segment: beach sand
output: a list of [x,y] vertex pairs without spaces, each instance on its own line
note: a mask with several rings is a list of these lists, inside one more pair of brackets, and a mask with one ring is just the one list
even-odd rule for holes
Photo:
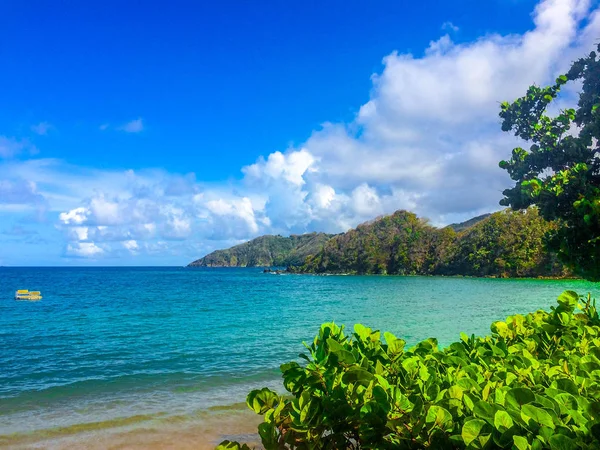
[[103,450],[110,449],[186,450],[190,449],[201,450],[213,449],[223,440],[236,440],[259,448],[260,441],[256,431],[263,418],[247,410],[226,410],[201,413],[194,417],[174,417],[155,420],[143,420],[132,425],[108,427],[96,426],[91,424],[65,429],[51,429],[0,437],[0,447],[10,449],[50,449],[54,450],[77,449]]

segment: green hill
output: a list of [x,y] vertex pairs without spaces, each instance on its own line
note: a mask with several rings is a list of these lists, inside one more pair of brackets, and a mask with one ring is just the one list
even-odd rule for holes
[[468,228],[487,218],[492,214],[488,213],[487,213],[470,219],[464,222],[451,224],[447,226],[451,228],[456,232],[460,232],[463,231]]
[[213,252],[208,255],[189,264],[189,267],[279,267],[294,265],[301,265],[309,255],[317,254],[322,248],[324,243],[330,239],[333,235],[322,233],[311,233],[300,235],[292,235],[287,237],[267,235],[259,237],[250,241],[225,250],[220,250]]
[[358,226],[357,228],[336,236],[327,241],[320,252],[308,257],[303,265],[290,268],[291,271],[305,273],[324,273],[450,275],[510,277],[566,277],[570,273],[550,254],[545,251],[543,245],[544,236],[554,225],[543,220],[535,208],[523,212],[503,211],[472,219],[462,224],[440,228],[434,227],[410,212],[401,211]]

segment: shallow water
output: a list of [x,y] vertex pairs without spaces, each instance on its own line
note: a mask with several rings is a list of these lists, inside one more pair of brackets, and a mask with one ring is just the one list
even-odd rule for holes
[[[272,275],[257,269],[113,268],[0,268],[0,445],[18,444],[69,447],[72,439],[90,439],[86,445],[99,442],[98,448],[107,447],[106,436],[131,442],[142,440],[150,447],[168,448],[168,430],[190,430],[191,441],[210,442],[226,432],[222,417],[237,417],[238,413],[222,415],[220,407],[243,402],[249,389],[266,385],[278,387],[278,366],[302,352],[302,340],[311,340],[321,323],[332,320],[350,327],[357,322],[391,332],[412,344],[435,335],[443,346],[457,339],[459,332],[488,334],[490,323],[514,313],[524,313],[541,308],[548,309],[563,290],[593,291],[594,285],[581,281],[508,280],[428,277],[330,276]],[[37,302],[14,302],[15,289],[42,290],[43,300]],[[255,424],[242,413],[242,420],[228,419],[242,433]],[[161,444],[148,442],[151,436],[164,440]]]

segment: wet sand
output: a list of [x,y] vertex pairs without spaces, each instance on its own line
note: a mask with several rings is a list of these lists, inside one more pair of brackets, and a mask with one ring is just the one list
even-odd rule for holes
[[143,420],[134,425],[111,427],[95,427],[91,424],[65,429],[51,429],[0,437],[0,447],[10,449],[43,449],[62,450],[66,449],[115,450],[119,449],[180,450],[204,450],[213,449],[223,440],[236,440],[257,447],[260,442],[256,429],[262,418],[248,410],[225,410],[201,413],[196,417],[174,417],[157,420]]

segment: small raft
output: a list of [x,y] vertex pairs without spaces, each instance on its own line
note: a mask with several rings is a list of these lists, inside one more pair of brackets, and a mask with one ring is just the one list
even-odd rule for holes
[[26,300],[35,301],[40,300],[42,299],[41,292],[39,291],[17,290],[15,294],[15,300]]

